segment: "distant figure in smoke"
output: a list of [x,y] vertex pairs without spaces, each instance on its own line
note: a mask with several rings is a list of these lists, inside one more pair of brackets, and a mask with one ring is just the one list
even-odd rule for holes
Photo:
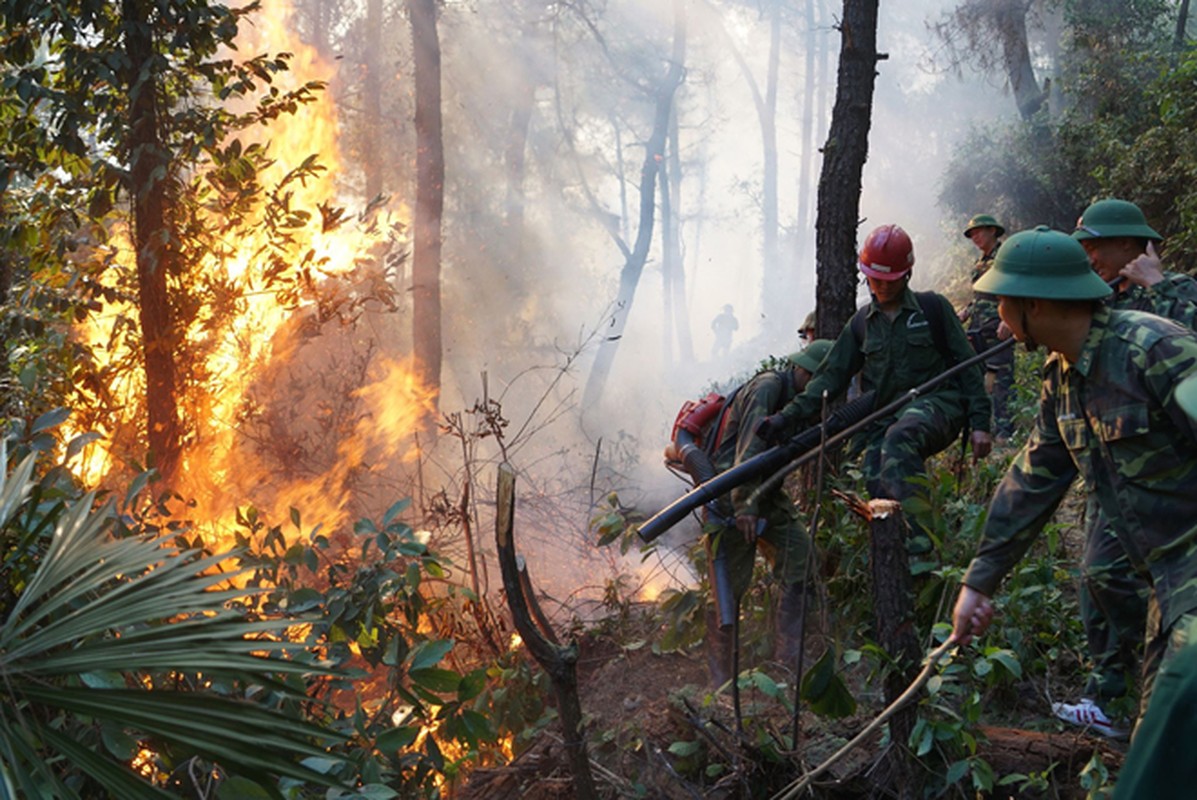
[[738,329],[739,325],[731,304],[725,304],[721,313],[712,320],[711,327],[715,336],[711,355],[713,359],[723,355],[727,355],[730,349],[733,333]]
[[[1013,391],[1014,373],[1014,350],[1009,348],[986,362],[985,386],[993,402],[995,437],[1000,442],[1009,439],[1013,434],[1013,425],[1009,409],[1009,399]],[[973,300],[958,314],[964,324],[970,342],[979,355],[999,343],[998,329],[1001,321],[997,313],[997,296],[974,290]],[[1000,238],[1006,231],[991,214],[977,214],[969,220],[963,233],[981,253],[972,270],[971,280],[974,285],[990,268],[1001,244]]]

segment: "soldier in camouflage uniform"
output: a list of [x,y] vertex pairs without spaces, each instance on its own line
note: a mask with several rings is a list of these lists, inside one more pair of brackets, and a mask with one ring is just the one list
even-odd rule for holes
[[[990,268],[1001,244],[1000,238],[1006,231],[991,214],[979,214],[970,219],[963,233],[981,253],[972,270],[971,281],[974,286],[974,298],[960,313],[960,319],[965,324],[969,340],[978,355],[999,343],[998,331],[1000,320],[997,311],[997,298],[989,293],[976,291],[975,283]],[[1014,433],[1008,407],[1014,379],[1014,349],[1007,349],[986,361],[986,386],[992,399],[994,418],[994,434],[1000,440],[1008,439]]]
[[[853,376],[860,373],[862,391],[876,391],[876,407],[880,408],[902,394],[974,355],[963,329],[947,299],[931,292],[923,298],[939,311],[931,321],[920,300],[908,287],[915,256],[908,235],[897,225],[883,225],[869,234],[859,256],[859,267],[866,276],[873,298],[865,313],[862,338],[851,321],[845,326],[818,372],[804,390],[775,415],[765,419],[757,433],[768,441],[776,441],[819,421],[825,392],[832,401],[845,393]],[[974,457],[985,457],[993,444],[990,432],[991,404],[985,391],[980,367],[967,370],[908,403],[892,415],[872,423],[855,438],[854,447],[864,450],[863,468],[870,495],[904,501],[916,493],[910,478],[923,475],[926,459],[948,447],[970,424]],[[912,552],[928,549],[931,543],[910,517]],[[937,326],[944,341],[938,343]]]
[[[1148,606],[1148,582],[1131,568],[1127,554],[1100,510],[1092,491],[1088,492],[1086,546],[1081,570],[1080,609],[1094,666],[1079,703],[1055,703],[1053,709],[1059,717],[1075,724],[1092,724],[1100,731],[1118,737],[1128,732],[1109,721],[1129,709],[1135,683],[1134,677]],[[1109,308],[1145,311],[1172,319],[1191,329],[1197,322],[1197,281],[1186,275],[1163,271],[1154,245],[1163,239],[1149,224],[1136,204],[1118,199],[1106,199],[1091,204],[1080,217],[1072,237],[1082,244],[1097,275],[1115,287],[1105,302]]]
[[[750,482],[736,487],[728,498],[721,498],[714,510],[708,509],[704,526],[711,558],[724,547],[737,606],[750,584],[757,548],[762,549],[782,587],[777,618],[775,656],[787,664],[796,657],[803,633],[803,607],[807,593],[805,577],[810,541],[794,504],[781,487],[765,494],[752,506],[748,500],[760,482]],[[766,450],[754,431],[759,421],[780,408],[802,390],[832,345],[828,340],[816,340],[787,358],[792,368],[760,372],[737,390],[727,409],[712,460],[716,472],[724,472]],[[708,609],[708,664],[714,685],[721,686],[731,678],[732,641],[731,632],[716,625],[713,609]]]
[[1197,424],[1181,409],[1173,393],[1177,384],[1197,368],[1197,335],[1172,321],[1137,311],[1111,310],[1102,303],[1111,288],[1090,268],[1083,248],[1069,236],[1043,227],[1011,236],[977,288],[999,295],[999,313],[1018,339],[1033,348],[1042,343],[1051,353],[1045,365],[1039,412],[1030,439],[1001,482],[991,502],[980,546],[964,577],[953,615],[953,638],[964,645],[987,628],[994,612],[990,597],[1043,528],[1078,475],[1093,492],[1135,569],[1150,585],[1151,622],[1145,626],[1142,708],[1150,696],[1156,671],[1186,643],[1190,623],[1197,620],[1197,450]]
[[[1197,737],[1197,643],[1197,634],[1190,632],[1190,644],[1159,672],[1151,701],[1136,731],[1135,739],[1119,772],[1113,796],[1114,800],[1189,800],[1197,783],[1197,759],[1192,758],[1192,746]],[[1175,395],[1178,404],[1197,421],[1197,373],[1183,380],[1176,388]]]

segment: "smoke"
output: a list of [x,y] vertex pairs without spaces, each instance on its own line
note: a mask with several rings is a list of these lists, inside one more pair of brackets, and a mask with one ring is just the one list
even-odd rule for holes
[[[722,3],[689,19],[685,80],[676,98],[681,163],[679,234],[693,359],[682,359],[663,290],[660,217],[609,380],[596,408],[580,408],[581,390],[607,329],[628,252],[639,234],[639,175],[652,116],[651,82],[663,72],[670,52],[674,4],[669,0],[624,0],[604,5],[496,1],[445,5],[440,18],[447,173],[443,285],[445,362],[441,410],[460,413],[465,428],[484,423],[486,401],[496,401],[506,423],[502,447],[493,436],[447,436],[424,454],[420,491],[443,489],[451,499],[471,487],[480,541],[486,541],[496,462],[507,458],[520,470],[517,542],[534,550],[532,574],[559,596],[601,593],[602,576],[642,569],[638,562],[595,550],[587,522],[616,495],[625,508],[651,513],[687,488],[662,467],[661,453],[679,404],[711,386],[745,378],[763,358],[798,349],[797,326],[815,304],[812,220],[796,222],[803,192],[813,208],[819,161],[800,187],[806,51],[813,42],[827,53],[817,60],[814,145],[822,146],[830,116],[839,43],[834,2],[819,3],[813,32],[799,11],[784,18],[777,101],[778,196],[784,288],[762,286],[762,136],[750,85],[727,48],[736,46],[760,89],[765,84],[770,22],[751,4]],[[926,69],[932,43],[924,23],[951,3],[915,0],[882,5],[878,47],[890,57],[880,63],[861,207],[861,236],[877,224],[897,222],[913,236],[917,257],[916,282],[935,287],[944,265],[963,270],[972,258],[959,235],[960,220],[942,220],[935,204],[938,175],[967,128],[1013,107],[990,87]],[[329,30],[298,2],[303,37],[321,41],[340,68],[333,85],[346,164],[339,182],[345,204],[362,206],[365,163],[380,164],[396,209],[411,204],[413,152],[410,35],[401,14],[385,17],[381,53],[363,52],[365,33],[360,8]],[[389,127],[372,152],[362,152],[363,69],[383,70],[383,117]],[[728,354],[712,358],[712,320],[725,304],[733,304],[739,325]],[[381,354],[398,358],[407,346],[403,303],[385,338],[375,338]],[[787,319],[765,319],[763,297],[784,290]],[[400,269],[395,289],[404,299],[411,278]]]

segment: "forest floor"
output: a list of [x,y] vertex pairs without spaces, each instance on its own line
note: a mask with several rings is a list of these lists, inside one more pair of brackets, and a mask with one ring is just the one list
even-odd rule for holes
[[[741,668],[758,668],[767,678],[741,689],[738,710],[730,689],[711,690],[702,645],[685,652],[653,652],[662,614],[654,605],[628,612],[618,624],[590,629],[578,643],[577,684],[598,797],[710,800],[780,797],[794,781],[818,767],[870,724],[885,707],[881,683],[862,659],[839,673],[857,704],[854,714],[837,718],[818,716],[802,705],[797,748],[786,753],[792,730],[793,675],[774,662],[755,663],[750,655]],[[967,736],[975,736],[975,752],[967,771],[957,771],[955,783],[925,796],[1076,799],[1105,796],[1123,762],[1127,745],[1064,724],[1050,714],[1051,699],[1075,700],[1080,688],[1075,670],[1069,675],[1041,675],[1003,684],[980,697],[977,723],[959,726],[967,735],[923,755],[917,763],[925,784],[942,786],[952,761],[941,754],[955,747],[955,760],[968,759]],[[552,724],[505,766],[475,770],[451,797],[455,800],[563,800],[576,797],[559,725]],[[820,774],[804,797],[824,798],[906,797],[905,786],[891,777],[892,748],[882,727]],[[1083,497],[1075,491],[1057,513],[1064,564],[1075,563],[1083,543]],[[824,634],[837,626],[824,618],[808,621],[803,664],[808,668],[834,643]],[[992,768],[992,791],[979,792],[973,786],[973,765]]]
[[[792,715],[778,700],[751,688],[741,689],[741,718],[746,720],[746,733],[736,734],[736,714],[730,689],[712,693],[701,647],[691,653],[654,653],[649,646],[626,649],[608,639],[596,638],[581,642],[578,676],[580,701],[586,720],[594,780],[601,798],[643,797],[676,800],[774,797],[798,778],[817,767],[861,731],[883,710],[879,692],[864,673],[846,676],[860,702],[856,714],[833,720],[802,710],[799,751],[779,760],[758,746],[764,737],[780,739],[792,729]],[[1013,700],[1007,696],[978,727],[977,755],[993,767],[995,782],[1010,779],[987,797],[1087,798],[1081,771],[1096,753],[1111,776],[1120,768],[1127,746],[1059,724],[1033,687],[1020,684]],[[558,726],[552,726],[507,766],[477,770],[456,797],[460,800],[563,800],[576,797]],[[831,798],[899,797],[903,795],[880,767],[887,747],[880,730],[843,757],[817,779],[809,796]],[[967,776],[945,796],[974,797],[971,778]],[[823,645],[808,636],[808,648]],[[793,689],[781,684],[791,698]]]

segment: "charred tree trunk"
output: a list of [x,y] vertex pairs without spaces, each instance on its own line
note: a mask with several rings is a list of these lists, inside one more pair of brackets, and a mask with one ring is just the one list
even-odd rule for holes
[[441,88],[441,56],[437,26],[437,0],[405,0],[411,23],[414,62],[416,151],[416,199],[413,224],[412,292],[413,302],[413,349],[422,381],[431,392],[435,403],[439,402],[442,361],[442,330],[440,281],[445,168],[442,129]]
[[562,648],[544,635],[535,622],[532,609],[536,607],[534,596],[526,595],[514,543],[515,474],[510,465],[504,463],[499,466],[496,518],[496,541],[504,588],[515,626],[529,651],[549,676],[557,699],[565,747],[573,776],[575,796],[581,800],[597,800],[598,794],[593,781],[583,730],[582,712],[577,690],[576,666],[578,651],[576,642]]
[[[884,679],[885,699],[887,706],[897,700],[916,677],[920,658],[919,645],[914,626],[914,596],[908,555],[906,549],[902,511],[898,500],[870,500],[870,558],[878,645],[893,659]],[[922,795],[915,785],[919,771],[907,744],[917,718],[917,707],[911,704],[897,710],[890,719],[890,748],[886,757],[887,775],[883,785],[901,787],[902,797],[914,798]]]
[[170,157],[160,136],[154,44],[150,6],[140,0],[122,0],[121,11],[125,29],[125,44],[128,63],[124,81],[129,100],[128,125],[129,193],[132,201],[133,235],[138,283],[138,309],[145,362],[148,448],[154,465],[168,482],[174,479],[179,462],[181,443],[171,316],[167,279],[176,250],[167,215]]
[[639,187],[640,198],[639,225],[634,246],[626,258],[621,272],[618,291],[608,328],[599,346],[595,361],[584,388],[582,403],[584,409],[595,408],[602,395],[630,312],[639,280],[651,246],[654,225],[656,184],[659,166],[663,159],[674,95],[684,76],[684,63],[686,20],[683,0],[674,0],[674,22],[673,55],[666,73],[657,85],[654,95],[654,120],[651,134],[647,142]]
[[844,0],[836,96],[828,138],[823,150],[824,157],[818,191],[816,238],[817,285],[816,289],[817,333],[820,337],[835,338],[856,308],[856,238],[863,167],[868,155],[868,141],[877,62],[886,57],[875,50],[879,0]]

